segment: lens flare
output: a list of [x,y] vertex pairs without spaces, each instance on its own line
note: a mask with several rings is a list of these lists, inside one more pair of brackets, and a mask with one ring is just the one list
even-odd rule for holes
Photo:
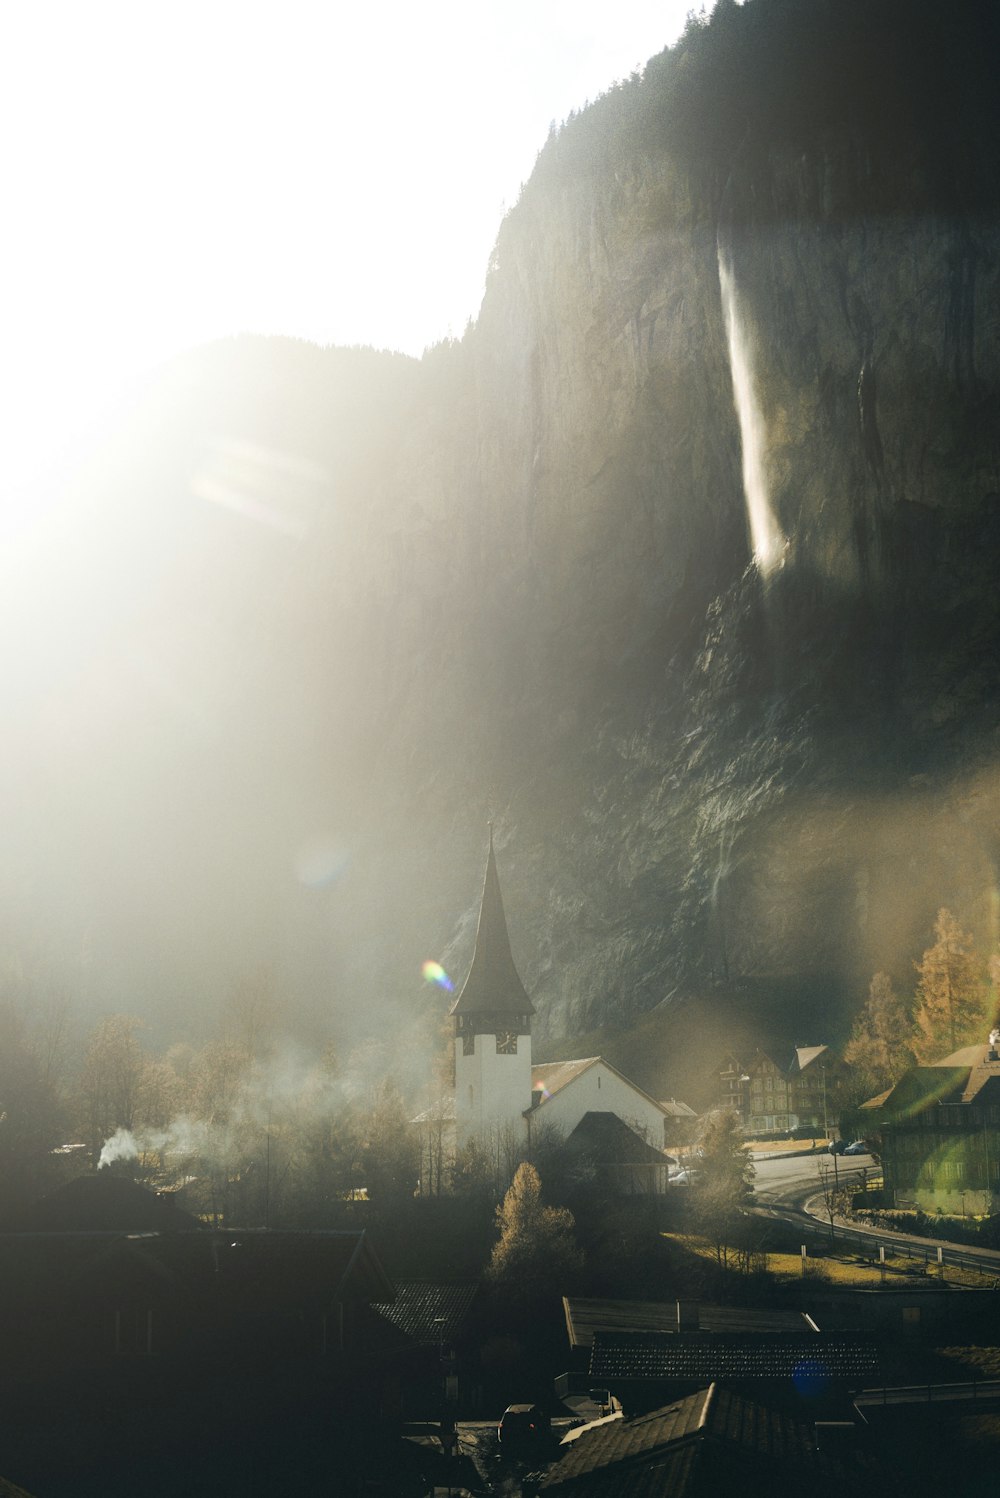
[[446,971],[437,961],[427,960],[422,965],[422,975],[425,982],[435,984],[451,992],[454,986]]
[[806,1357],[793,1368],[792,1379],[796,1390],[802,1397],[818,1397],[825,1393],[831,1381],[830,1370],[820,1358]]

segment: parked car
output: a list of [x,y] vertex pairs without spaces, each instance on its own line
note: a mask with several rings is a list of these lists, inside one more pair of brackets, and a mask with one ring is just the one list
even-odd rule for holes
[[498,1439],[502,1445],[512,1448],[519,1446],[529,1446],[548,1436],[550,1429],[550,1418],[548,1412],[536,1404],[523,1403],[508,1406],[501,1418],[498,1428]]
[[684,1167],[668,1178],[668,1185],[689,1185],[696,1181],[700,1174],[700,1170],[694,1167]]
[[849,1144],[847,1140],[841,1139],[832,1140],[828,1147],[829,1153],[841,1155],[847,1151]]
[[868,1146],[864,1140],[855,1140],[846,1146],[842,1153],[845,1155],[860,1155],[869,1153]]

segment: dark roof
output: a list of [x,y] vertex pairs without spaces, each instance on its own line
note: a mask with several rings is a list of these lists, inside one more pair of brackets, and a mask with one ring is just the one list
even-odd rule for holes
[[589,1375],[598,1386],[610,1381],[662,1379],[706,1382],[713,1379],[735,1381],[814,1379],[838,1381],[877,1380],[882,1376],[876,1346],[853,1339],[780,1336],[726,1336],[703,1333],[610,1333],[594,1332]]
[[[563,1297],[564,1312],[570,1345],[575,1348],[591,1347],[596,1332],[625,1333],[678,1333],[677,1301],[656,1302],[578,1297]],[[784,1333],[799,1337],[815,1333],[804,1313],[789,1309],[707,1305],[702,1303],[697,1306],[700,1330],[712,1334],[743,1334]]]
[[706,1388],[647,1414],[630,1419],[615,1419],[603,1421],[574,1435],[573,1439],[565,1443],[561,1459],[541,1483],[541,1490],[559,1487],[568,1481],[613,1465],[629,1462],[661,1452],[680,1439],[698,1432],[704,1426],[712,1389]]
[[374,1309],[410,1341],[426,1346],[454,1343],[460,1335],[478,1288],[476,1283],[451,1285],[419,1281],[402,1281],[395,1284],[396,1296],[394,1302],[375,1305]]
[[713,1385],[641,1417],[596,1422],[564,1441],[562,1459],[550,1469],[540,1485],[540,1491],[590,1498],[717,1498],[721,1492],[751,1495],[787,1492],[791,1473],[813,1494],[838,1495],[854,1490],[860,1477],[864,1491],[896,1491],[891,1467],[875,1473],[876,1459],[862,1449],[838,1454],[817,1451],[813,1421]]
[[468,976],[451,1010],[451,1014],[529,1015],[535,1012],[513,961],[494,854],[491,828],[488,856],[473,958]]
[[31,1498],[31,1495],[24,1489],[4,1479],[0,1478],[0,1498]]
[[346,1295],[358,1300],[387,1302],[395,1293],[364,1232],[270,1232],[259,1229],[197,1232],[121,1234],[12,1234],[0,1236],[0,1310],[12,1308],[16,1300],[47,1304],[59,1296],[70,1300],[94,1293],[101,1284],[160,1286],[168,1297],[222,1301],[234,1309],[277,1311],[312,1306],[323,1310]]
[[32,1204],[19,1223],[25,1231],[54,1232],[164,1232],[201,1229],[203,1225],[196,1217],[177,1206],[172,1195],[159,1196],[129,1179],[104,1169],[68,1181]]
[[584,1155],[598,1164],[623,1164],[666,1165],[667,1156],[650,1145],[612,1111],[588,1111],[565,1140],[564,1148],[569,1154]]

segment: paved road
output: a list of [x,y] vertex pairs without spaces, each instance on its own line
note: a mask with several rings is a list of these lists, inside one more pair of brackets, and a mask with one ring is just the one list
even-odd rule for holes
[[[819,1230],[831,1231],[822,1196],[826,1179],[831,1177],[834,1158],[827,1153],[794,1157],[773,1157],[756,1160],[756,1210],[759,1214],[814,1234]],[[1000,1272],[1000,1252],[835,1220],[834,1235],[839,1239],[863,1245],[894,1247],[921,1259],[927,1254],[936,1260],[938,1246],[943,1250],[945,1263]],[[870,1156],[838,1157],[836,1179],[842,1185],[861,1180],[864,1172],[879,1168]]]

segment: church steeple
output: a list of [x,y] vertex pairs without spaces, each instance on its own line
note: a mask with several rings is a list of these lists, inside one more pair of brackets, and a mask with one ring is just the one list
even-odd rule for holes
[[[475,1016],[487,1019],[525,1020],[535,1012],[514,964],[496,865],[491,824],[488,856],[473,958],[468,976],[450,1012],[454,1016]],[[491,1023],[483,1028],[494,1028]]]
[[468,976],[451,1010],[455,1034],[456,1137],[459,1149],[475,1137],[483,1141],[520,1140],[524,1113],[531,1103],[531,1016],[535,1011],[513,962],[496,865],[491,825],[489,849],[473,957]]

